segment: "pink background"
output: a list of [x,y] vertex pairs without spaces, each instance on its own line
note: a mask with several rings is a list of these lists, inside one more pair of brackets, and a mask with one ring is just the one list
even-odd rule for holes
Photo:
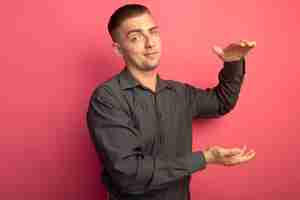
[[[61,200],[93,200],[105,198],[105,191],[99,179],[101,167],[89,137],[85,119],[89,98],[93,89],[100,83],[121,70],[124,62],[114,54],[106,27],[109,18],[114,10],[128,1],[75,1],[71,0],[31,1],[11,0],[1,3],[1,43],[0,103],[1,107],[0,172],[0,199]],[[222,199],[239,200],[266,200],[299,199],[300,173],[299,140],[300,128],[299,113],[300,85],[298,81],[300,63],[299,48],[299,15],[300,4],[295,0],[287,1],[259,0],[245,1],[236,0],[228,1],[213,0],[205,1],[194,0],[178,1],[129,1],[143,3],[151,9],[161,29],[164,50],[160,67],[162,77],[190,83],[202,88],[214,86],[217,82],[217,75],[223,64],[210,49],[215,44],[224,46],[231,42],[243,39],[256,40],[257,46],[247,57],[247,73],[238,104],[232,112],[220,119],[202,120],[195,121],[193,137],[195,151],[214,144],[230,147],[247,145],[257,151],[256,159],[246,164],[233,167],[209,166],[206,170],[196,173],[193,177],[191,190],[193,199],[218,200]]]

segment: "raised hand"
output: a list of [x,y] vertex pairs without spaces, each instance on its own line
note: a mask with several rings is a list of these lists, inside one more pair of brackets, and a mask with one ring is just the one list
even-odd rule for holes
[[215,54],[225,62],[235,61],[239,60],[243,57],[244,57],[248,54],[250,50],[256,46],[256,42],[255,41],[241,40],[241,41],[234,43],[229,44],[228,46],[223,49],[221,47],[217,46],[213,46],[213,50]]

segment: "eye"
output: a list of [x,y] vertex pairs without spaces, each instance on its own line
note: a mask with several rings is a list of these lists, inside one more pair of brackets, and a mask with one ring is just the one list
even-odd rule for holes
[[131,37],[130,38],[131,43],[132,42],[136,42],[141,40],[142,38],[142,36],[140,35],[135,35]]
[[152,29],[151,34],[155,35],[159,35],[160,34],[159,30],[153,30]]
[[134,37],[129,40],[133,42],[136,41],[138,40],[136,39],[138,38]]
[[159,34],[159,31],[157,30],[152,31],[153,34]]

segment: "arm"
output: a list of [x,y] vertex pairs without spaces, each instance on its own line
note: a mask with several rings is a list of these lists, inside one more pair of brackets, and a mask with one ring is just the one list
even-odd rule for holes
[[117,101],[113,97],[107,88],[102,88],[92,97],[87,115],[88,126],[94,142],[98,150],[102,152],[104,156],[104,166],[118,189],[122,192],[134,194],[143,193],[155,189],[160,189],[166,187],[168,183],[189,175],[206,167],[206,162],[203,153],[200,151],[174,159],[164,158],[165,157],[148,155],[143,152],[143,145],[140,139],[141,133],[134,127],[132,119],[128,115],[119,105]]
[[227,113],[235,106],[238,99],[245,72],[245,59],[243,58],[237,61],[224,62],[224,66],[220,72],[218,76],[219,82],[217,86],[213,88],[209,88],[205,90],[198,88],[192,86],[188,84],[185,84],[186,93],[189,104],[192,114],[193,118],[201,118],[218,117]]

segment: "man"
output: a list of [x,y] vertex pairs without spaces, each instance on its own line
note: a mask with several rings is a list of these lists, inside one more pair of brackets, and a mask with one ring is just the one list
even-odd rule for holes
[[231,44],[224,49],[214,46],[214,51],[224,62],[224,66],[219,74],[219,84],[215,87],[204,90],[181,82],[161,79],[156,70],[160,62],[161,48],[161,43],[159,30],[149,10],[144,6],[136,4],[129,4],[118,9],[111,17],[108,25],[108,29],[113,41],[113,47],[118,55],[122,56],[126,66],[122,71],[100,85],[95,89],[90,100],[90,104],[87,116],[87,120],[90,133],[103,162],[103,170],[102,179],[108,190],[110,200],[144,199],[151,200],[165,199],[180,200],[190,199],[189,183],[192,173],[205,169],[208,164],[216,164],[228,166],[239,164],[253,159],[256,153],[252,150],[247,152],[246,148],[224,148],[220,146],[212,146],[202,151],[192,152],[192,119],[198,118],[219,117],[229,112],[236,104],[245,72],[245,56],[256,43],[245,40]]

